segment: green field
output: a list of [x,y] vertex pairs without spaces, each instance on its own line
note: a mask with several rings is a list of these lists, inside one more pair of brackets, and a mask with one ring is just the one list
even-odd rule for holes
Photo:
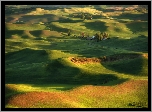
[[[52,8],[31,8],[30,6],[19,7],[21,6],[6,6],[5,23],[5,108],[148,108],[148,11],[144,8],[136,5],[120,7],[120,11],[116,6],[113,8],[109,6],[102,5],[98,6],[91,5],[82,7],[78,6],[73,6],[66,8],[61,6]],[[87,37],[81,39],[81,32],[91,37],[99,32],[107,32],[109,35],[109,39],[99,41],[86,39]],[[67,36],[70,30],[71,35]],[[85,19],[81,17],[83,13]],[[92,19],[88,18],[92,15]],[[25,12],[24,7],[27,8]]]

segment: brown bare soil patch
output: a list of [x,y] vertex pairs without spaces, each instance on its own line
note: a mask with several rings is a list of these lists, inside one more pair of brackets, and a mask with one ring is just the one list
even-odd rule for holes
[[95,86],[89,85],[77,88],[76,88],[69,93],[76,95],[81,94],[86,94],[90,97],[94,97],[99,98],[111,96],[115,96],[119,95],[117,96],[124,94],[129,94],[140,91],[141,90],[146,89],[148,93],[148,81],[146,80],[130,80],[128,81],[127,81],[119,85],[111,86]]
[[10,99],[9,104],[15,106],[22,108],[29,108],[36,107],[40,108],[41,106],[41,108],[48,107],[74,107],[70,104],[75,101],[75,98],[69,98],[71,97],[67,95],[66,92],[60,92],[62,93],[58,92],[27,92],[29,93],[25,93],[23,94],[17,95]]
[[93,58],[79,57],[70,57],[69,59],[74,63],[78,63],[82,64],[89,63],[96,63],[107,62],[116,61],[124,59],[132,59],[137,58],[142,55],[136,54],[116,54],[118,55],[104,56],[103,56],[99,58]]
[[61,34],[59,32],[55,31],[46,30],[42,30],[41,33],[42,36],[50,36],[61,37]]
[[74,58],[75,57],[69,59],[74,63],[82,63],[80,64],[87,63],[100,63],[101,61],[101,59],[95,58],[80,58],[76,57]]
[[106,16],[104,15],[109,16],[119,16],[123,13],[121,12],[116,11],[114,12],[106,12],[102,15]]

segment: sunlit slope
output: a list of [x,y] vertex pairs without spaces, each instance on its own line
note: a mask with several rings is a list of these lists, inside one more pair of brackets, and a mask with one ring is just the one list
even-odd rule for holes
[[[148,100],[148,90],[147,84],[148,84],[146,80],[131,80],[126,82],[119,85],[113,86],[97,86],[87,85],[79,87],[69,91],[60,92],[51,92],[51,87],[52,86],[48,86],[50,91],[50,92],[43,92],[39,90],[38,89],[38,87],[34,87],[21,85],[6,85],[6,93],[15,94],[19,95],[16,95],[9,100],[7,100],[8,104],[8,105],[5,106],[8,108],[122,108],[120,107],[127,108],[147,108],[148,106],[147,100]],[[20,93],[21,88],[26,88],[26,90],[32,90],[33,88],[37,89],[37,90],[33,90],[34,92],[23,93],[23,90],[21,95]],[[47,91],[47,88],[43,87],[43,91]],[[55,89],[58,89],[57,85]]]

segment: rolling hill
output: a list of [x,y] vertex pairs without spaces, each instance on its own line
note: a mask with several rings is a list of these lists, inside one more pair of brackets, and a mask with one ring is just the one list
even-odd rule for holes
[[[99,6],[91,6],[79,7],[73,6],[66,8],[66,6],[63,8],[59,6],[52,9],[45,9],[39,7],[33,8],[28,7],[28,11],[25,13],[18,11],[19,15],[8,11],[5,18],[5,95],[5,107],[8,108],[148,108],[148,12],[142,12],[136,9],[136,6],[132,6],[135,10],[116,10],[112,8],[110,10]],[[90,38],[98,32],[107,32],[109,35],[109,39],[99,41],[86,39],[88,34]],[[91,14],[93,18],[92,20],[87,18],[83,20],[80,16],[82,14],[86,15]],[[16,11],[21,9],[21,6],[15,7]],[[84,33],[86,38],[81,38],[81,33]],[[68,37],[68,31],[71,31],[71,35]]]

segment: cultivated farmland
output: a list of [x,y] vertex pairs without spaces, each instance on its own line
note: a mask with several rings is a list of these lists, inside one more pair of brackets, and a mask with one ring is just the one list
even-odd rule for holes
[[[148,108],[148,11],[146,7],[137,5],[123,6],[124,7],[117,6],[99,5],[77,6],[73,5],[65,6],[60,5],[57,7],[49,6],[38,7],[14,5],[16,6],[6,5],[5,8],[5,107],[8,108]],[[96,37],[101,34],[101,39]],[[95,35],[95,39],[91,37]]]

